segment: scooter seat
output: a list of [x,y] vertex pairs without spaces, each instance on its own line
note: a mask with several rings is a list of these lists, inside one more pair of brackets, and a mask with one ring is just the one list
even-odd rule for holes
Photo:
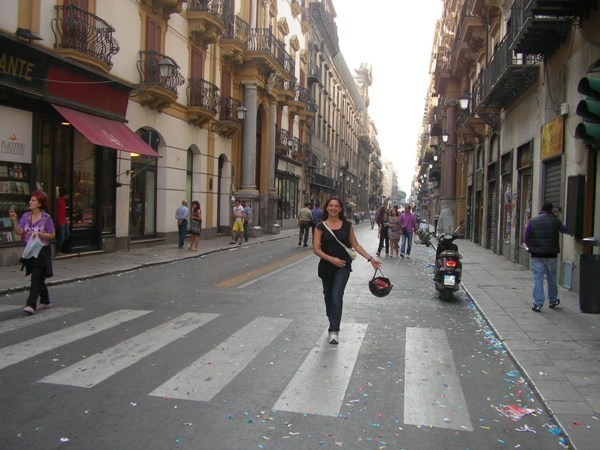
[[457,252],[459,251],[451,250],[445,250],[440,253],[439,257],[454,257],[460,259],[463,257]]

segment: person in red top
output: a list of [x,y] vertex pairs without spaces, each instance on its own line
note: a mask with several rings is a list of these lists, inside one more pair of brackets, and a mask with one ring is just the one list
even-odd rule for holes
[[400,215],[400,221],[402,233],[401,247],[400,251],[400,255],[403,259],[405,256],[409,258],[411,253],[413,233],[417,229],[417,225],[416,216],[411,212],[411,208],[409,204],[405,204],[404,208],[404,212]]
[[59,196],[56,200],[55,205],[55,216],[57,241],[56,244],[56,251],[57,255],[62,255],[64,242],[70,238],[70,228],[67,219],[67,214],[66,209],[67,207],[68,193],[64,187],[59,187]]

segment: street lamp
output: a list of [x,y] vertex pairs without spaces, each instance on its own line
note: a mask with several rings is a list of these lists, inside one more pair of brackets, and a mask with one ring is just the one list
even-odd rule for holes
[[171,76],[176,66],[170,58],[164,57],[162,57],[158,64],[160,73],[160,74],[162,78],[166,78]]
[[464,110],[468,109],[470,100],[470,95],[466,92],[462,92],[464,93],[461,93],[458,99],[460,107],[460,108]]
[[241,105],[236,108],[236,111],[238,120],[242,121],[244,120],[246,116],[247,110],[244,106],[245,105]]

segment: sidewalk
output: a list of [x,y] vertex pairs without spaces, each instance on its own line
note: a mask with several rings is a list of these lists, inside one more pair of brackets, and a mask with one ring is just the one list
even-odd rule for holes
[[[560,306],[551,311],[546,304],[541,313],[531,311],[531,293],[533,285],[531,272],[467,240],[457,241],[463,258],[463,286],[530,382],[537,391],[571,442],[571,447],[581,450],[596,448],[600,438],[600,315],[579,313],[579,295],[559,287]],[[54,261],[54,275],[47,284],[53,285],[122,272],[231,249],[229,236],[200,241],[200,252],[191,252],[172,244],[137,249],[127,252],[88,255],[74,258],[61,258]],[[0,294],[5,295],[28,289],[29,281],[20,270],[20,266],[0,267]],[[297,236],[296,228],[282,231],[280,235],[267,235],[249,240],[248,246]]]

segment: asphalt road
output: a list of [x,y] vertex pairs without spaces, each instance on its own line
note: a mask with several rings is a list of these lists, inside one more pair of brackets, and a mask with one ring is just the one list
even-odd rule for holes
[[[27,318],[22,315],[22,292],[4,298],[0,308],[0,449],[299,449],[326,448],[369,449],[404,449],[561,448],[548,414],[462,289],[452,301],[441,301],[434,292],[430,275],[434,249],[416,245],[411,260],[384,259],[383,271],[396,284],[390,296],[382,299],[371,296],[367,286],[373,270],[361,257],[356,260],[346,293],[339,347],[330,345],[325,340],[327,326],[316,259],[310,250],[297,247],[294,238],[239,248],[194,259],[51,288],[55,307]],[[377,234],[365,222],[356,227],[360,242],[374,254]],[[507,418],[509,409],[519,417]]]

